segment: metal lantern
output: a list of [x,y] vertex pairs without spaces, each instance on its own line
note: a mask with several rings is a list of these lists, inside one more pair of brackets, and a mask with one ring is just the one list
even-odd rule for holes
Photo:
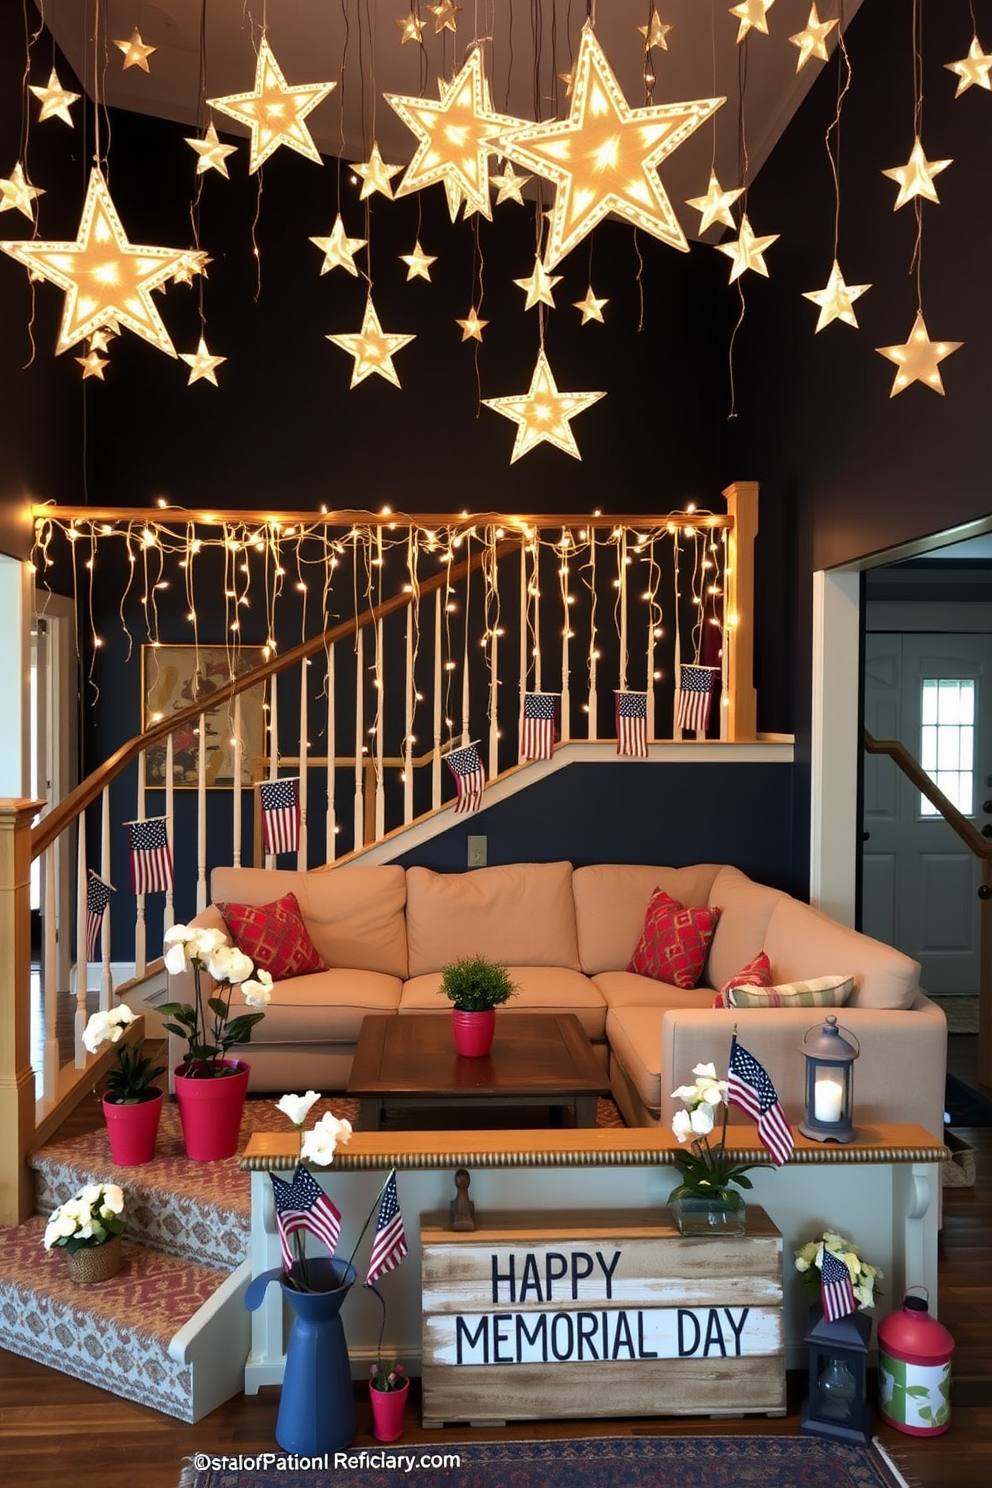
[[834,1015],[828,1015],[821,1027],[808,1030],[801,1046],[806,1062],[804,1117],[799,1129],[805,1136],[818,1141],[850,1142],[855,1135],[852,1122],[853,1108],[853,1063],[860,1053],[859,1045],[844,1038]]
[[871,1441],[871,1413],[867,1398],[866,1367],[872,1325],[870,1318],[857,1311],[832,1321],[826,1319],[819,1304],[810,1311],[810,1328],[805,1339],[809,1349],[809,1394],[802,1410],[800,1427],[803,1432],[864,1444]]

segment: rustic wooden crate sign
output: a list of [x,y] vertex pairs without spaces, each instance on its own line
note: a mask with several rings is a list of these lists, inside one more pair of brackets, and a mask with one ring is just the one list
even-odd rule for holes
[[483,1216],[475,1232],[455,1234],[441,1215],[423,1215],[423,1410],[425,1424],[453,1420],[489,1421],[528,1418],[646,1414],[735,1414],[750,1410],[781,1414],[785,1408],[781,1237],[761,1209],[749,1214],[748,1235],[739,1239],[683,1239],[671,1225],[645,1223],[643,1213]]

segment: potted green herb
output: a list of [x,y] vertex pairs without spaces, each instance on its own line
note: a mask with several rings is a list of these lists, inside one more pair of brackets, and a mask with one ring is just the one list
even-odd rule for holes
[[453,1003],[452,1019],[455,1043],[459,1053],[469,1057],[483,1057],[489,1053],[495,1029],[495,1008],[509,1000],[519,990],[508,974],[506,966],[492,961],[480,954],[470,957],[460,958],[442,968],[442,980],[439,991]]

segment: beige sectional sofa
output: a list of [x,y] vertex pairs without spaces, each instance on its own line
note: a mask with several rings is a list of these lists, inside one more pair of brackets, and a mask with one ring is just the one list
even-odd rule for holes
[[[805,1066],[799,1049],[805,1031],[822,1018],[821,1009],[805,1007],[714,1009],[714,992],[764,950],[776,984],[834,974],[854,977],[854,992],[837,1016],[861,1044],[853,1078],[857,1122],[917,1122],[938,1138],[943,1130],[946,1024],[943,1013],[918,987],[919,964],[897,951],[834,921],[783,892],[758,884],[734,867],[706,863],[683,868],[606,864],[575,868],[567,862],[510,864],[449,875],[414,866],[340,867],[304,872],[218,867],[211,876],[212,903],[193,923],[226,927],[216,902],[262,905],[294,892],[308,933],[329,969],[275,984],[269,1008],[248,1049],[252,1089],[272,1092],[345,1089],[360,1025],[366,1013],[448,1012],[450,1005],[438,992],[441,967],[458,956],[482,953],[507,964],[520,992],[497,1016],[510,1019],[519,1011],[575,1012],[608,1071],[613,1094],[629,1125],[667,1124],[681,1104],[670,1095],[702,1060],[726,1065],[734,1023],[741,1041],[769,1070],[790,1121],[801,1119]],[[640,936],[649,900],[657,887],[683,903],[721,909],[701,984],[689,991],[625,971]],[[169,999],[190,1000],[189,977],[170,977]],[[171,1063],[178,1064],[184,1047],[173,1039]]]

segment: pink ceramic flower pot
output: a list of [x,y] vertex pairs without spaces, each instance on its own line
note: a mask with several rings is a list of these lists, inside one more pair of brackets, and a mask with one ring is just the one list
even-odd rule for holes
[[379,1390],[370,1385],[370,1396],[372,1408],[372,1428],[375,1439],[381,1442],[395,1442],[401,1438],[410,1380],[406,1380],[400,1389],[385,1391]]
[[175,1088],[187,1157],[195,1161],[211,1161],[232,1157],[238,1151],[241,1121],[251,1068],[245,1061],[223,1059],[219,1064],[229,1072],[224,1075],[212,1078],[203,1078],[187,1073],[188,1065],[181,1065],[175,1071]]
[[104,1096],[102,1104],[114,1163],[123,1166],[136,1166],[148,1163],[154,1158],[157,1135],[163,1104],[163,1092],[158,1090],[152,1099],[135,1104],[119,1104]]
[[459,1054],[468,1057],[484,1057],[489,1054],[494,1037],[496,1013],[494,1008],[481,1011],[465,1011],[454,1007],[452,1011],[452,1022],[455,1045]]

